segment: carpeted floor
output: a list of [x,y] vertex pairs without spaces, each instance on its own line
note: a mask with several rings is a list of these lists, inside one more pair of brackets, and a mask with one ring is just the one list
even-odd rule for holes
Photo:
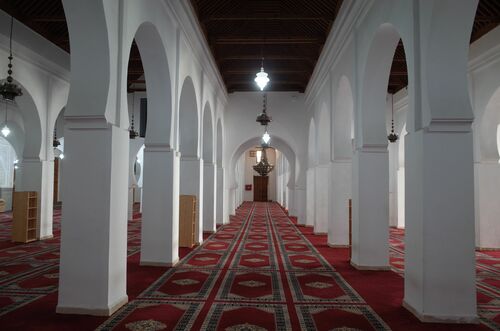
[[[221,227],[195,250],[181,250],[182,261],[174,268],[139,267],[140,218],[129,222],[128,273],[127,290],[130,302],[110,318],[56,314],[59,249],[59,214],[56,210],[54,239],[20,245],[10,243],[10,214],[0,214],[0,330],[190,330],[389,330],[485,330],[499,326],[494,321],[498,314],[492,317],[482,313],[482,325],[458,325],[422,324],[401,306],[403,294],[403,278],[394,272],[360,272],[349,266],[347,249],[331,249],[326,244],[326,236],[313,236],[311,229],[295,226],[295,220],[288,217],[276,203],[245,203],[240,207],[230,223]],[[479,300],[481,310],[498,304],[498,272],[500,268],[497,259],[484,268],[485,283],[492,299],[488,302]],[[391,231],[391,263],[400,271],[402,267],[403,251],[400,232]],[[492,283],[486,280],[491,273]]]
[[[476,274],[478,313],[483,324],[489,326],[493,329],[500,330],[500,251],[496,250],[494,251],[476,251]],[[390,228],[390,262],[393,270],[404,278],[404,229]]]

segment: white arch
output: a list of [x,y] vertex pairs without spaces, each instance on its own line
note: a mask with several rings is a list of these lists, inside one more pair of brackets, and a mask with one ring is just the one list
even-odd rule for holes
[[216,133],[216,162],[218,167],[222,167],[223,165],[223,155],[224,137],[223,133],[222,120],[219,118],[217,122]]
[[480,156],[482,161],[489,161],[498,162],[500,158],[500,149],[498,128],[500,124],[500,86],[493,94],[490,99],[489,99],[482,117],[479,121],[479,123],[476,127],[479,131],[477,136],[479,137],[480,141],[479,148],[480,146]]
[[[143,65],[146,84],[148,115],[146,134],[145,140],[146,148],[150,145],[166,145],[171,147],[173,133],[171,129],[173,114],[171,107],[171,87],[169,65],[164,43],[157,28],[151,22],[144,22],[138,28],[135,35],[135,39],[138,47]],[[130,41],[130,49],[132,41]]]
[[335,94],[335,104],[332,121],[334,127],[332,137],[332,158],[335,160],[343,160],[352,158],[352,141],[355,137],[354,126],[354,103],[350,80],[344,75],[342,75],[338,82],[338,86]]
[[192,79],[188,76],[183,83],[180,96],[179,107],[179,148],[182,157],[199,157],[198,134],[199,130],[198,113],[198,108],[196,102],[197,98]]
[[34,100],[29,90],[27,90],[25,86],[18,82],[15,82],[23,89],[23,95],[16,98],[16,102],[23,121],[24,133],[24,142],[22,154],[19,154],[20,157],[34,159],[40,159],[40,156],[43,154],[41,150],[42,146],[42,130],[40,117]]
[[202,155],[204,162],[209,163],[214,162],[214,137],[213,133],[214,131],[213,126],[212,113],[211,108],[209,103],[207,102],[205,105],[203,113],[203,125],[202,130],[203,134],[202,147]]
[[362,85],[360,110],[356,130],[358,134],[357,144],[360,146],[371,146],[376,145],[382,148],[387,147],[386,128],[386,100],[388,83],[395,50],[400,39],[400,34],[392,24],[388,23],[383,23],[376,31],[371,42],[363,75],[364,79]]
[[316,138],[316,134],[315,123],[314,118],[311,118],[309,127],[308,144],[308,161],[307,159],[308,165],[307,163],[308,169],[317,165]]
[[[292,175],[289,180],[286,186],[293,189],[295,185],[295,174],[297,170],[298,166],[298,161],[296,157],[296,153],[285,140],[280,137],[273,135],[271,139],[271,146],[277,149],[282,152],[285,156],[290,165],[290,171]],[[261,137],[256,136],[256,137],[251,138],[239,145],[236,149],[232,154],[229,170],[231,175],[231,183],[233,183],[233,187],[235,187],[236,183],[234,175],[234,171],[237,162],[240,156],[247,150],[255,146],[260,145],[261,141]]]
[[326,104],[322,103],[319,110],[319,114],[316,125],[317,129],[316,136],[316,156],[315,158],[318,164],[323,165],[328,164],[331,158],[330,155],[330,144],[331,140],[330,135],[330,112]]

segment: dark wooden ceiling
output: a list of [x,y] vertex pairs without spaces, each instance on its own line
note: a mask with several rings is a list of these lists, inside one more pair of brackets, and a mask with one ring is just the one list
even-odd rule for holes
[[[474,42],[500,24],[500,0],[480,0],[476,13],[475,19],[471,36],[470,43]],[[402,41],[400,40],[395,52],[391,70],[388,88],[388,93],[394,93],[408,86],[408,77],[406,60],[404,47]]]
[[[190,0],[195,11],[224,81],[229,92],[240,91],[254,91],[258,89],[253,80],[264,56],[264,69],[269,73],[271,80],[268,90],[279,91],[304,91],[341,5],[342,0]],[[70,47],[67,27],[61,0],[0,0],[0,8],[64,50],[70,53]],[[471,42],[476,40],[500,24],[500,0],[480,0],[471,37]],[[407,86],[407,70],[403,44],[401,42],[395,52],[389,83],[388,92],[393,93]],[[128,87],[130,91],[145,89],[142,65],[139,52],[134,42],[130,54],[128,77]]]
[[236,91],[254,91],[258,89],[254,81],[255,75],[260,69],[264,57],[264,68],[271,80],[266,90],[279,91],[304,91],[306,87],[342,2],[342,0],[234,0],[190,0],[218,66],[229,93]]

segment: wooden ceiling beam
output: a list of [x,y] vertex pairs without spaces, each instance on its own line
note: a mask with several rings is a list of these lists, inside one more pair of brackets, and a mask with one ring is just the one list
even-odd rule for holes
[[212,41],[213,44],[222,45],[249,45],[274,44],[278,45],[285,44],[315,44],[319,45],[324,43],[324,39],[316,38],[311,38],[300,36],[295,37],[281,38],[263,38],[241,37],[234,37],[214,38]]
[[66,23],[66,18],[64,17],[54,17],[49,16],[45,17],[35,17],[31,20],[34,22],[47,23],[56,23],[54,22],[61,23]]
[[475,22],[482,23],[500,23],[500,16],[476,16],[475,18]]
[[[310,74],[311,72],[310,70],[290,69],[279,69],[277,70],[269,69],[265,71],[269,74],[303,74],[305,73]],[[246,74],[255,74],[259,71],[254,68],[252,69],[242,69],[234,70],[230,69],[228,70],[222,70],[223,75],[227,74],[231,75]]]
[[326,22],[334,20],[331,18],[319,16],[230,16],[224,17],[209,17],[203,20],[202,23],[213,22],[228,22],[249,21],[324,21]]
[[[305,81],[291,80],[273,80],[268,84],[286,84],[291,85],[295,84],[300,85],[305,85]],[[253,85],[257,90],[257,86],[252,82],[247,81],[249,80],[233,80],[235,81],[229,80],[227,83],[228,86],[239,85]]]
[[[312,61],[311,57],[304,56],[284,55],[264,55],[264,61],[270,60],[289,61]],[[239,55],[219,56],[220,62],[227,61],[239,61],[258,60],[258,61],[262,60],[262,55],[247,55],[249,54],[243,55]]]
[[390,74],[390,76],[407,76],[408,74],[408,72],[406,71],[391,71]]

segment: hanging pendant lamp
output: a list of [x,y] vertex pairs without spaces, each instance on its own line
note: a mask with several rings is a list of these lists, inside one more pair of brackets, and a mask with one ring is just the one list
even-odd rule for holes
[[139,134],[134,128],[134,116],[135,110],[134,112],[135,102],[135,93],[133,93],[132,109],[131,120],[131,126],[129,130],[129,137],[130,139],[134,139],[138,137],[139,135]]
[[391,112],[392,116],[391,125],[391,132],[387,137],[390,143],[394,143],[398,140],[399,136],[395,133],[394,128],[394,119],[393,98],[393,94],[391,94]]
[[261,139],[261,146],[267,148],[269,147],[270,143],[271,137],[268,132],[268,128],[266,125],[265,130],[265,131]]
[[259,87],[262,92],[270,80],[267,73],[264,71],[264,67],[263,64],[264,58],[262,58],[261,68],[259,72],[256,75],[255,81]]
[[260,162],[253,166],[253,168],[260,176],[267,177],[269,174],[274,168],[274,166],[269,163],[267,159],[266,149],[269,147],[265,145],[262,145],[262,153]]
[[53,147],[54,148],[56,148],[61,145],[61,144],[57,138],[56,127],[54,129]]
[[3,129],[2,127],[1,132],[4,137],[8,137],[10,135],[11,131],[7,125],[7,120],[8,108],[8,104],[6,100],[5,102],[5,119]]
[[12,51],[12,42],[13,22],[13,18],[11,15],[10,36],[10,45],[9,43],[10,50],[8,59],[9,59],[8,69],[7,71],[8,75],[6,79],[0,84],[0,94],[4,100],[14,102],[15,98],[22,95],[22,89],[16,85],[13,81],[12,75],[13,71],[12,69],[13,67],[12,62],[13,58]]
[[267,127],[268,124],[272,121],[272,117],[267,114],[267,93],[263,93],[263,110],[261,114],[259,114],[256,120],[258,122],[262,125]]

